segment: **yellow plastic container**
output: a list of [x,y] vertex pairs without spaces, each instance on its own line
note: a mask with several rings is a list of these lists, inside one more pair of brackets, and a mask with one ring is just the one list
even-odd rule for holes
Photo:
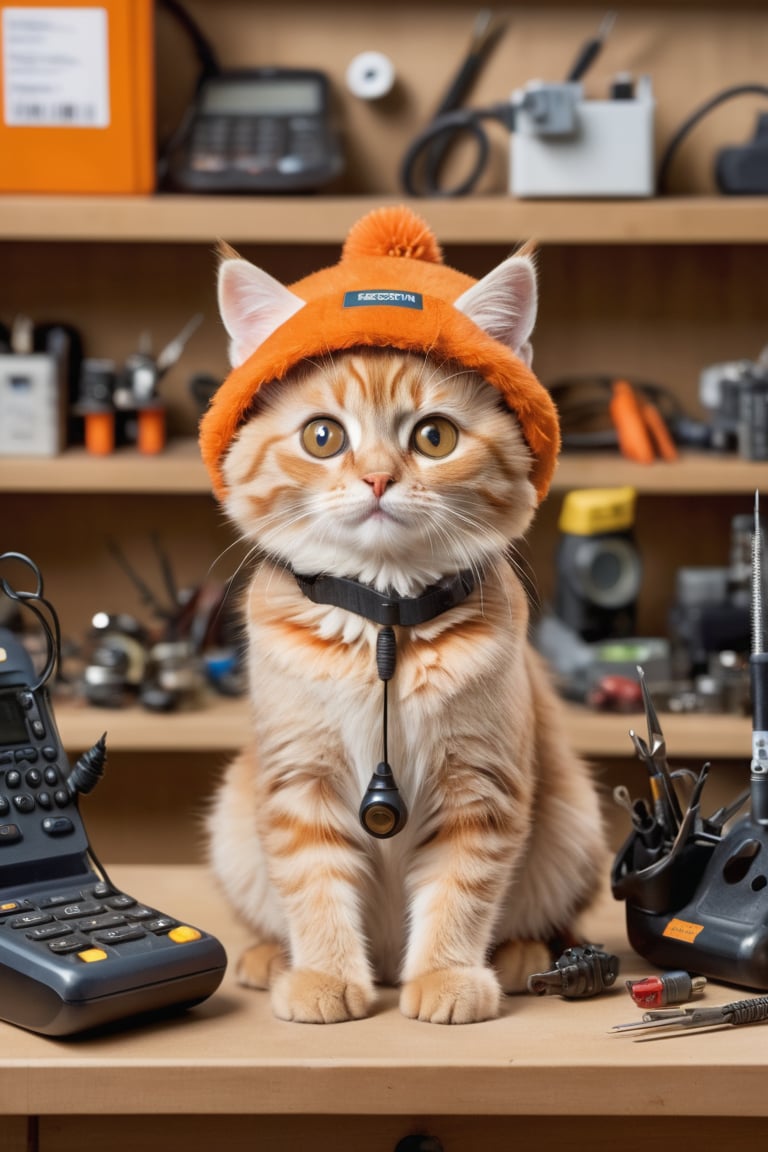
[[637,491],[631,487],[624,487],[575,490],[565,494],[558,525],[562,532],[582,536],[589,536],[626,530],[633,526]]

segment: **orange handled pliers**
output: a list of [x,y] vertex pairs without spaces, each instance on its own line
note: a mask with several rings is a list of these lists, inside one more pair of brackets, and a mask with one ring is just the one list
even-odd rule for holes
[[627,458],[640,463],[648,464],[657,459],[673,461],[678,458],[677,448],[670,434],[665,421],[656,405],[637,391],[628,381],[620,379],[612,382],[609,409],[611,420],[617,433],[619,450]]

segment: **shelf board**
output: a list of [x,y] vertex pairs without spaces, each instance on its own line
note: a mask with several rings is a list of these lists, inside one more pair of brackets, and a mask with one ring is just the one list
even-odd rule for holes
[[553,490],[559,491],[596,486],[632,486],[640,493],[680,495],[733,494],[752,493],[762,482],[764,486],[768,472],[768,464],[730,456],[690,452],[682,453],[676,462],[657,461],[649,465],[639,464],[626,459],[611,451],[586,453],[575,452],[562,454],[553,483]]
[[[501,1019],[469,1025],[432,1025],[403,1019],[395,988],[376,989],[380,1000],[370,1018],[341,1025],[288,1024],[273,1015],[268,994],[238,984],[236,960],[253,937],[204,866],[127,865],[107,861],[113,883],[187,923],[201,926],[222,942],[231,960],[219,991],[184,1015],[62,1042],[1,1023],[2,1065],[0,1092],[4,1150],[15,1118],[28,1111],[39,1115],[40,1147],[64,1149],[105,1146],[118,1150],[146,1148],[393,1148],[405,1132],[437,1131],[449,1148],[505,1148],[523,1143],[540,1147],[663,1148],[685,1140],[702,1149],[759,1146],[765,1127],[764,1087],[768,1066],[764,1027],[710,1031],[660,1043],[641,1043],[610,1033],[615,1023],[640,1017],[623,988],[580,1001],[528,995],[502,999]],[[584,915],[584,936],[620,959],[621,982],[647,975],[646,963],[627,944],[624,907],[606,891]],[[725,1004],[739,994],[714,982],[706,990],[707,1005]],[[747,1136],[744,1122],[754,1118]]]
[[142,752],[150,750],[161,752],[199,752],[236,751],[246,744],[249,736],[247,699],[211,698],[205,708],[168,714],[150,712],[137,706],[120,709],[97,708],[86,704],[70,704],[59,701],[56,705],[56,718],[62,742],[69,751],[79,754],[91,746],[103,732],[107,732],[107,747],[110,752]]
[[[751,755],[751,726],[749,718],[727,714],[681,714],[663,713],[660,718],[670,759],[679,765],[687,758],[703,761],[709,759],[749,759]],[[642,714],[611,714],[597,713],[582,707],[568,705],[569,733],[574,746],[581,755],[594,758],[636,758],[629,736],[630,728],[644,729],[645,721]]]
[[[248,699],[213,699],[204,709],[173,714],[157,714],[135,707],[116,710],[58,703],[56,713],[62,741],[67,749],[78,754],[90,747],[103,731],[107,731],[109,751],[134,752],[152,750],[166,752],[233,752],[244,746],[249,738]],[[750,725],[748,718],[728,715],[675,715],[666,713],[660,717],[671,758],[678,762],[688,757],[698,760],[748,758],[751,750]],[[605,714],[567,705],[570,737],[577,752],[591,758],[635,758],[628,732],[643,723],[642,716]]]
[[[212,245],[220,236],[233,243],[286,244],[341,244],[353,222],[375,206],[403,201],[404,197],[381,196],[307,197],[207,197],[159,194],[154,196],[0,196],[0,240],[27,241],[203,242]],[[413,201],[414,209],[425,216],[443,244],[491,244],[506,246],[531,238],[542,244],[688,244],[753,244],[763,238],[768,244],[768,197],[668,197],[646,200],[521,200],[506,196],[482,196],[469,199],[421,199]]]
[[210,491],[210,483],[199,453],[197,442],[192,438],[170,441],[163,452],[157,455],[142,456],[133,448],[122,448],[107,456],[92,456],[82,448],[70,448],[55,458],[0,456],[0,491],[75,493],[125,493],[170,494],[201,493]]
[[[104,457],[89,456],[82,448],[69,449],[56,458],[0,456],[0,492],[75,493],[160,493],[193,494],[210,492],[210,480],[200,458],[197,442],[192,438],[170,441],[164,453],[154,456],[140,456],[134,449],[126,448]],[[731,456],[716,456],[699,453],[685,453],[674,463],[635,464],[611,452],[563,454],[552,484],[554,492],[580,487],[630,485],[640,493],[673,495],[734,494],[750,493],[765,483],[768,465]]]

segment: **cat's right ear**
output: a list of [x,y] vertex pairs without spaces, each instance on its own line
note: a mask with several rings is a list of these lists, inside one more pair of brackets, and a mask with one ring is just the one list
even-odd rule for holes
[[236,367],[249,357],[271,334],[304,306],[305,302],[267,273],[239,256],[232,249],[224,248],[218,274],[218,306],[225,328],[230,337],[229,356],[232,367]]

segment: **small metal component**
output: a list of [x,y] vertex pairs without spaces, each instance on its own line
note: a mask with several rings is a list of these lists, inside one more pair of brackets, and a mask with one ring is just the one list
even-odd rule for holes
[[751,815],[754,823],[763,826],[768,826],[768,654],[765,649],[765,630],[763,598],[764,593],[762,571],[762,535],[759,510],[759,494],[756,490],[754,508],[754,528],[752,540],[751,650],[750,661],[750,672],[752,711],[752,754],[750,770]]
[[670,774],[666,751],[666,743],[651,696],[646,683],[644,670],[638,666],[638,671],[648,730],[648,765],[653,774],[651,780],[652,787],[656,780],[660,784],[671,832],[676,833],[682,820],[682,813]]
[[636,1030],[669,1029],[664,1035],[668,1035],[677,1029],[686,1029],[713,1028],[765,1022],[768,1018],[768,996],[760,996],[713,1007],[679,1008],[646,1012],[640,1021],[616,1025],[612,1028],[612,1032],[624,1032]]
[[639,1006],[647,1008],[660,1008],[673,1004],[681,1004],[702,994],[707,982],[704,976],[692,976],[684,971],[676,970],[634,981],[626,980],[626,986],[632,998]]
[[156,368],[159,377],[164,375],[179,359],[188,341],[203,321],[203,313],[196,313],[184,326],[180,332],[166,345],[158,355],[156,361]]
[[539,995],[560,995],[567,999],[587,998],[601,993],[614,984],[619,972],[619,958],[591,946],[576,946],[566,949],[549,972],[532,974],[528,979],[527,985],[529,992]]

